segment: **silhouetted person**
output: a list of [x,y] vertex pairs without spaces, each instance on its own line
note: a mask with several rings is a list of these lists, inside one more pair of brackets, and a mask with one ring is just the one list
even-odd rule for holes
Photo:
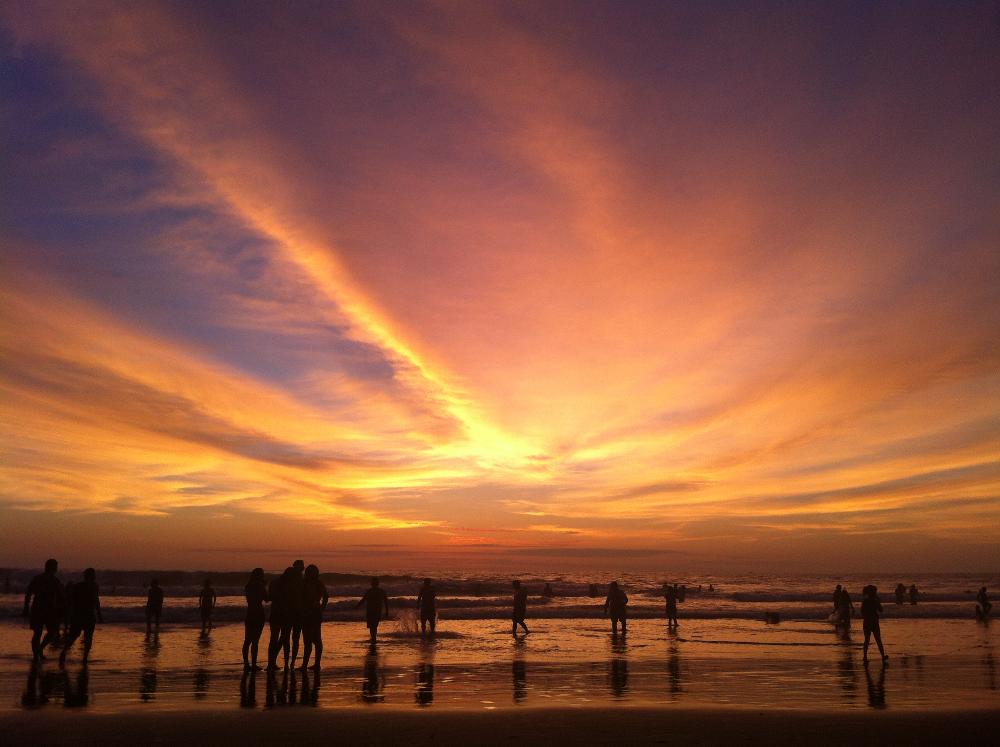
[[212,615],[217,599],[215,591],[212,587],[210,578],[206,578],[199,594],[198,603],[202,625],[202,632],[204,632],[212,627]]
[[289,643],[292,623],[291,602],[289,595],[291,588],[290,577],[296,573],[293,567],[287,567],[282,575],[271,580],[268,590],[268,597],[271,603],[270,626],[270,636],[268,652],[268,670],[273,671],[277,669],[277,656],[279,651],[284,651],[284,667],[288,667]]
[[82,633],[84,643],[83,662],[87,663],[92,646],[94,630],[97,622],[103,622],[100,605],[98,586],[96,582],[96,574],[94,568],[87,568],[84,572],[84,581],[73,584],[72,593],[68,600],[70,624],[69,634],[63,646],[59,661],[61,667],[65,665],[66,656],[70,648]]
[[613,635],[617,635],[620,622],[623,636],[627,631],[627,611],[628,597],[619,587],[617,581],[612,581],[609,585],[608,593],[604,605],[604,613],[611,618],[612,632]]
[[990,613],[992,606],[987,593],[987,587],[984,586],[978,591],[976,599],[978,604],[976,610],[977,618],[983,620],[987,619]]
[[895,589],[895,600],[896,604],[900,605],[904,604],[905,599],[906,595],[906,588],[904,584],[898,583]]
[[37,661],[43,657],[44,648],[51,641],[58,638],[60,621],[65,611],[65,598],[63,586],[56,576],[58,562],[54,559],[48,559],[45,564],[44,572],[34,577],[26,589],[22,615],[29,618],[29,625],[33,633],[31,644],[33,660]]
[[267,589],[264,579],[263,569],[258,567],[252,570],[249,580],[245,587],[245,597],[247,605],[245,620],[245,634],[242,649],[242,654],[245,671],[259,671],[258,661],[259,642],[265,623],[265,610],[264,605],[268,600]]
[[550,598],[554,598],[555,594],[551,585],[552,584],[547,582],[544,587],[542,594],[543,597]]
[[311,563],[305,570],[302,588],[302,630],[304,642],[302,665],[303,670],[307,669],[311,655],[315,650],[315,656],[313,668],[319,672],[323,646],[321,632],[323,611],[327,608],[329,596],[325,585],[319,576],[319,568]]
[[163,590],[160,586],[158,579],[154,578],[150,583],[145,610],[146,627],[147,637],[151,632],[151,628],[154,623],[157,630],[159,630],[164,598],[164,594]]
[[850,628],[853,611],[853,604],[850,596],[847,590],[837,585],[838,590],[835,594],[835,603],[836,623],[838,627]]
[[512,583],[514,589],[512,615],[512,635],[516,637],[518,624],[520,625],[526,635],[530,632],[525,623],[528,596],[527,590],[523,588],[519,580],[514,580]]
[[379,581],[378,577],[372,577],[370,587],[355,607],[365,606],[365,620],[370,633],[370,639],[373,645],[377,638],[377,630],[384,613],[384,619],[388,619],[389,615],[388,599],[386,593],[379,586]]
[[666,613],[668,628],[678,626],[677,613],[677,593],[676,586],[672,586],[664,582],[662,587],[665,600]]
[[296,659],[298,655],[303,623],[302,588],[304,577],[305,564],[303,560],[298,559],[293,562],[292,568],[296,571],[289,578],[290,619],[291,625],[290,635],[291,653],[290,667],[294,668]]
[[418,592],[417,599],[417,604],[419,611],[421,630],[421,635],[426,635],[426,628],[429,623],[432,636],[436,629],[436,591],[432,584],[431,579],[426,578],[423,583]]
[[915,584],[909,587],[908,593],[909,601],[911,605],[917,605],[919,597],[919,592]]
[[863,661],[866,665],[868,661],[868,651],[871,638],[873,635],[883,661],[888,661],[888,657],[885,653],[880,631],[879,617],[882,612],[882,606],[877,593],[877,587],[873,585],[864,586],[862,593],[861,611],[863,622],[864,639],[863,650]]

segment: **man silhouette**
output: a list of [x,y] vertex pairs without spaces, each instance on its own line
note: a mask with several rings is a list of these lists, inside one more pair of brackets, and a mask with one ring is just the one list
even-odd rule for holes
[[617,635],[619,622],[620,622],[623,636],[627,633],[627,616],[626,612],[628,601],[628,597],[619,587],[617,581],[612,581],[609,585],[608,594],[604,606],[604,612],[611,618],[612,628],[612,634]]
[[82,633],[84,642],[83,662],[87,663],[92,646],[94,630],[97,622],[103,622],[99,598],[99,590],[96,580],[96,574],[94,568],[87,568],[84,572],[84,581],[73,584],[72,594],[69,599],[70,623],[70,630],[62,650],[59,661],[60,667],[65,666],[65,662],[68,651]]
[[511,583],[514,589],[512,616],[512,635],[516,638],[518,624],[523,630],[526,635],[530,632],[525,623],[528,593],[526,589],[522,588],[520,580],[515,580]]
[[216,603],[217,597],[215,592],[211,585],[210,578],[206,578],[199,595],[199,607],[202,624],[202,631],[203,633],[212,628],[212,614]]
[[384,618],[388,620],[389,612],[387,595],[379,586],[379,581],[378,577],[372,577],[370,587],[356,606],[360,607],[365,604],[366,609],[365,620],[370,633],[370,640],[373,645],[376,641],[378,626],[383,616],[384,609]]
[[434,635],[436,626],[436,591],[432,585],[431,579],[426,578],[418,593],[417,600],[420,616],[421,631],[422,635],[426,635],[426,627],[429,622],[432,637]]
[[60,620],[65,608],[65,598],[63,586],[56,576],[58,562],[54,559],[48,559],[45,564],[43,573],[34,577],[26,589],[22,616],[29,618],[29,625],[33,633],[31,644],[34,662],[43,658],[43,650],[48,643],[58,637]]
[[292,567],[296,573],[290,574],[288,592],[291,630],[290,634],[291,648],[291,660],[290,665],[293,669],[298,655],[303,626],[303,601],[302,596],[305,565],[303,560],[298,559],[293,562]]
[[164,597],[163,589],[160,586],[158,579],[155,578],[151,580],[145,611],[147,637],[151,632],[151,625],[155,622],[156,629],[159,630]]

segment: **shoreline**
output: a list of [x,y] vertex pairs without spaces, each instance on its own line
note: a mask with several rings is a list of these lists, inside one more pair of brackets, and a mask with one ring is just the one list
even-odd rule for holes
[[301,745],[326,743],[335,738],[339,744],[405,744],[550,745],[554,743],[654,744],[677,743],[720,744],[819,745],[919,743],[923,744],[990,743],[1000,725],[1000,710],[922,712],[759,710],[714,707],[610,707],[577,709],[538,707],[502,711],[460,710],[331,709],[325,710],[147,713],[16,712],[0,714],[0,730],[7,744],[49,744],[222,743],[260,744],[293,741]]

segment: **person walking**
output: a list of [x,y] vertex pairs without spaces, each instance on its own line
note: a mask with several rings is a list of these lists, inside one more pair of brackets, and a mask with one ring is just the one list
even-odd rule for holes
[[388,619],[389,615],[388,599],[386,593],[379,587],[379,577],[372,577],[370,586],[356,606],[360,608],[363,604],[366,609],[365,618],[370,634],[370,640],[373,645],[377,639],[377,630],[384,613],[384,619]]
[[58,561],[51,558],[46,561],[43,573],[36,575],[29,584],[25,592],[22,616],[29,618],[29,626],[32,631],[31,647],[34,661],[42,660],[45,646],[58,639],[60,622],[65,611],[65,594],[63,586],[56,575],[58,568]]
[[64,667],[68,651],[80,636],[83,635],[83,661],[85,665],[88,661],[93,642],[94,631],[97,622],[103,622],[99,597],[99,590],[96,580],[96,571],[92,568],[87,568],[84,572],[84,580],[73,585],[72,594],[69,600],[69,608],[70,630],[61,652],[59,660],[60,667]]
[[526,635],[530,632],[525,623],[528,596],[527,591],[521,584],[520,580],[515,580],[511,583],[514,589],[513,599],[512,620],[512,635],[517,638],[517,627],[520,625]]
[[436,627],[436,591],[430,578],[426,578],[423,583],[418,592],[417,599],[417,604],[419,611],[421,630],[421,635],[426,635],[426,629],[429,624],[432,637],[435,633]]
[[877,593],[877,587],[873,585],[864,586],[862,593],[861,611],[863,622],[864,641],[863,648],[863,663],[868,664],[868,652],[870,640],[873,635],[884,664],[890,658],[885,653],[880,631],[880,616],[882,612],[882,606]]

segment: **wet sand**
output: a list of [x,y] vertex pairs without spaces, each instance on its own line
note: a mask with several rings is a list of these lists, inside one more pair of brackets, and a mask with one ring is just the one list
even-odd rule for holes
[[329,710],[252,712],[95,714],[53,711],[45,714],[11,713],[0,715],[5,744],[165,744],[182,743],[249,744],[282,743],[294,738],[295,744],[473,744],[477,745],[628,744],[767,744],[771,745],[918,744],[994,744],[1000,720],[999,711],[913,713],[766,711],[710,708],[682,709],[622,707],[578,709],[530,708],[505,712],[369,710]]

